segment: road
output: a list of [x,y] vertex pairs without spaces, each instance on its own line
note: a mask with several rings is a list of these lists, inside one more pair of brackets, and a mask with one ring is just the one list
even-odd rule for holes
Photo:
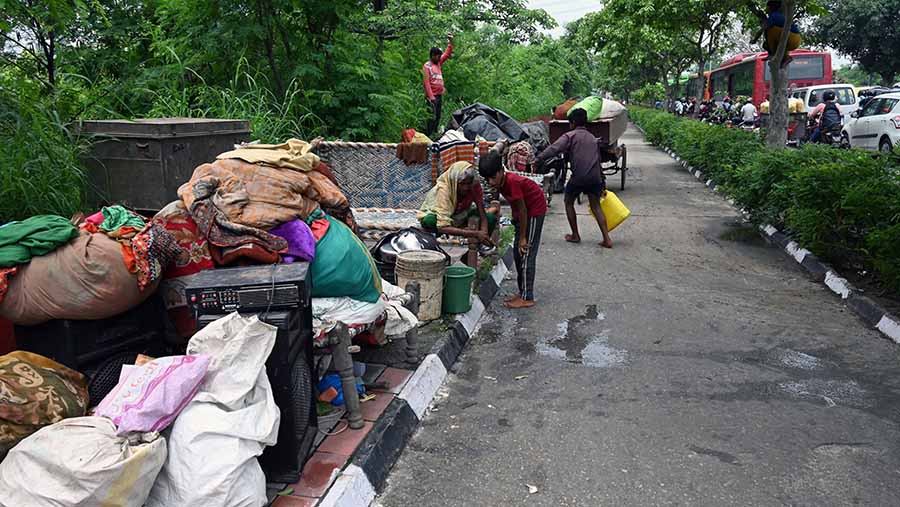
[[[668,156],[644,143],[639,133],[630,129],[625,138],[633,171],[622,197],[634,215],[613,234],[615,250],[598,248],[599,232],[584,213],[579,218],[584,243],[575,246],[562,241],[567,228],[561,202],[555,201],[545,227],[536,283],[538,306],[530,311],[509,311],[494,303],[429,413],[392,472],[387,489],[375,502],[386,507],[415,506],[600,505],[900,505],[900,365],[898,347],[866,328],[831,292],[811,280],[781,252],[765,244],[731,207],[680,168]],[[500,298],[514,290],[515,279],[506,279]]]

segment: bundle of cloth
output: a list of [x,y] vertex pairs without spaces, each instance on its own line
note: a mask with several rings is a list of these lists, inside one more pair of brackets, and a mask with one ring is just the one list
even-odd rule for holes
[[401,141],[397,146],[396,153],[396,157],[401,160],[408,166],[422,164],[428,161],[428,151],[432,142],[428,136],[413,129],[407,129],[402,132]]
[[[584,109],[587,113],[587,117],[589,122],[612,118],[616,117],[626,111],[625,106],[616,101],[595,96],[590,96],[564,109],[567,119],[575,109]],[[570,102],[568,101],[556,109],[561,111]]]
[[139,216],[118,205],[103,210],[85,220],[83,216],[71,221],[55,215],[41,215],[0,227],[0,276],[4,281],[0,286],[6,293],[0,293],[0,315],[18,325],[36,325],[53,319],[98,320],[118,315],[138,305],[153,293],[162,275],[163,267],[183,253],[176,241],[164,228],[146,222]]
[[322,210],[342,221],[353,230],[355,226],[348,200],[340,189],[332,172],[312,151],[312,145],[301,140],[291,139],[281,145],[245,144],[218,156],[216,161],[197,167],[190,180],[178,189],[179,200],[168,204],[152,220],[176,235],[179,244],[190,254],[179,260],[166,271],[166,278],[185,276],[213,267],[279,262],[312,261],[314,251],[311,231],[306,229],[305,220],[315,212]]

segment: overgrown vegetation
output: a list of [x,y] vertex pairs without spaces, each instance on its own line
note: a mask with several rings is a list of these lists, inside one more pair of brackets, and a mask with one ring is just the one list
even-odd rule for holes
[[253,137],[266,142],[321,136],[362,141],[395,141],[404,128],[424,128],[426,115],[421,68],[432,46],[445,46],[447,33],[456,33],[456,52],[443,71],[448,90],[443,109],[445,121],[456,107],[482,101],[521,119],[542,115],[566,97],[591,93],[592,57],[571,35],[555,41],[539,32],[556,24],[544,11],[528,9],[520,0],[494,0],[490,2],[421,2],[417,0],[301,2],[290,0],[57,0],[47,2],[0,0],[0,87],[4,94],[0,119],[4,139],[0,220],[18,219],[35,212],[66,213],[78,208],[79,154],[84,147],[65,127],[77,120],[165,116],[249,118]]
[[797,150],[773,150],[765,148],[757,136],[742,131],[703,123],[644,108],[630,108],[630,115],[646,132],[648,141],[671,149],[689,164],[702,170],[718,183],[737,204],[748,211],[756,223],[768,223],[787,230],[805,247],[830,263],[858,271],[875,271],[882,282],[894,292],[900,295],[900,147],[892,155],[879,157],[860,150],[842,150],[820,145],[807,145]]

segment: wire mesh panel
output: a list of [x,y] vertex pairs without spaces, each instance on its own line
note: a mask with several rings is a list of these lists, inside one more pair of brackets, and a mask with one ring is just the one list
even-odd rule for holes
[[375,143],[327,142],[320,145],[318,151],[323,161],[331,167],[341,187],[354,207],[363,208],[383,208],[418,209],[432,185],[432,156],[430,152],[425,163],[408,166],[401,160],[396,157],[396,144]]

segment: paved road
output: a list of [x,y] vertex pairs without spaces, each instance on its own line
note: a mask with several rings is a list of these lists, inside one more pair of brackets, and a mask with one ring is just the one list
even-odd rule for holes
[[[600,236],[587,215],[579,217],[585,244],[564,244],[565,217],[556,203],[545,227],[536,288],[539,306],[528,312],[491,308],[432,410],[394,469],[386,491],[377,501],[384,506],[629,505],[900,505],[900,354],[897,347],[868,329],[827,290],[812,282],[789,260],[740,223],[737,213],[630,129],[625,138],[634,172],[623,198],[635,215],[612,235],[617,248],[605,252],[595,245]],[[512,290],[515,280],[505,281],[504,292]]]

